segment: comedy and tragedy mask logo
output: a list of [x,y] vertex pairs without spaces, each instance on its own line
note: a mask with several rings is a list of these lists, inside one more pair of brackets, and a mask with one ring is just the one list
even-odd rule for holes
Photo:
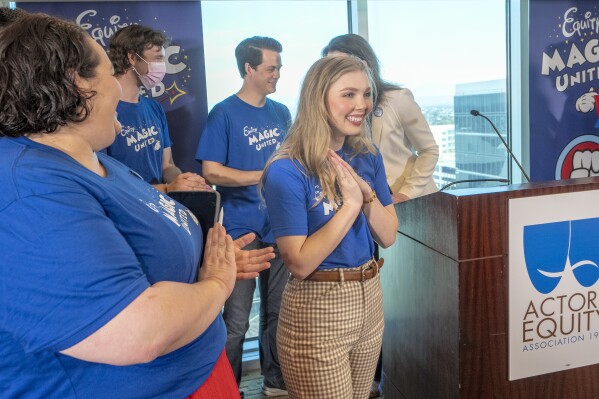
[[577,282],[584,287],[589,287],[595,284],[599,279],[599,218],[566,221],[524,226],[524,252],[526,266],[530,280],[537,291],[543,294],[547,294],[554,290],[566,273],[572,273]]

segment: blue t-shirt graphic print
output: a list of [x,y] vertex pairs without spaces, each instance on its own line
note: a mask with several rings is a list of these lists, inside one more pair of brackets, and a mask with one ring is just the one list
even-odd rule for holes
[[[263,169],[270,156],[281,144],[291,123],[291,116],[286,106],[267,98],[264,107],[255,107],[232,95],[215,106],[209,114],[206,126],[201,136],[195,159],[217,162],[230,168],[247,171],[254,171]],[[256,185],[237,187],[218,187],[224,211],[223,224],[233,239],[253,231],[263,242],[274,243],[274,238],[271,231],[267,213],[264,207]]]
[[121,132],[117,135],[113,144],[106,149],[106,153],[134,170],[147,182],[151,184],[163,183],[162,178],[163,150],[172,146],[167,124],[166,116],[160,104],[141,95],[138,103],[119,102],[117,107],[118,119],[122,126]]

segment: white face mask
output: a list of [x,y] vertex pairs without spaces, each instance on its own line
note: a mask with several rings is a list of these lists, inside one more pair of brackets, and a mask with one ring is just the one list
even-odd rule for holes
[[142,58],[139,54],[135,53],[138,57],[148,65],[148,70],[147,74],[142,75],[134,68],[132,69],[137,73],[140,80],[144,87],[149,90],[158,85],[163,79],[166,73],[166,62],[148,62]]

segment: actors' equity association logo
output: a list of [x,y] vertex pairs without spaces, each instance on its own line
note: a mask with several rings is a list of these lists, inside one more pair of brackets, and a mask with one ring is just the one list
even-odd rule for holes
[[528,274],[535,289],[542,294],[547,294],[553,291],[567,273],[571,273],[579,284],[584,287],[589,287],[595,284],[599,279],[599,218],[592,218],[588,219],[564,221],[524,226],[524,237],[523,235],[525,261]]

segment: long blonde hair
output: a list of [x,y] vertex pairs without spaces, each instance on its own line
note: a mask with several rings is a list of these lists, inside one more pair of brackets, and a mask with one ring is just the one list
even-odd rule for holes
[[[279,159],[288,158],[296,162],[304,168],[307,174],[315,177],[320,180],[321,193],[317,200],[316,204],[326,199],[334,206],[342,204],[342,196],[335,183],[335,170],[328,158],[327,153],[331,142],[332,132],[327,101],[327,97],[330,87],[345,74],[362,71],[367,74],[370,86],[374,91],[375,87],[369,68],[359,59],[353,56],[324,57],[313,64],[306,74],[302,85],[296,118],[279,149],[273,154],[267,163],[259,187],[261,193],[267,170],[273,162]],[[368,152],[375,153],[375,149],[370,139],[370,124],[364,121],[360,135],[354,136],[348,136],[345,141],[345,145],[353,149],[351,157]]]

